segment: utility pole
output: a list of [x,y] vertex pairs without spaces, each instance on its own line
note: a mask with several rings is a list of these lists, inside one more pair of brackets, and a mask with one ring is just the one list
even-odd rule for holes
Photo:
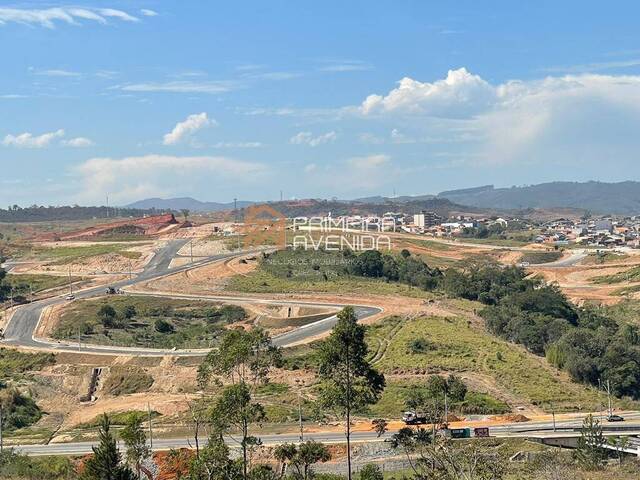
[[613,415],[612,406],[611,391],[610,382],[608,379],[606,382],[606,389],[608,400],[608,416],[612,416]]
[[553,424],[553,430],[555,433],[556,429],[556,425],[555,410],[553,406],[553,403],[551,403],[552,418]]
[[129,279],[133,278],[132,277],[132,264],[131,259],[128,260],[129,272]]
[[150,405],[149,403],[147,404],[148,410],[148,418],[149,436],[150,448],[152,451],[153,447],[153,440],[152,429],[152,425],[151,412]]
[[0,403],[0,453],[4,452],[3,451],[3,410],[2,403]]
[[238,250],[240,250],[240,233],[238,227],[238,217],[237,202],[237,198],[234,198],[234,221],[236,225],[237,245]]
[[68,270],[68,279],[69,283],[70,295],[73,295],[73,289],[71,275],[71,265],[69,265]]
[[190,242],[190,260],[193,265],[193,238]]
[[447,396],[448,387],[445,386],[444,395],[444,421],[445,429],[449,430],[448,429],[448,394]]

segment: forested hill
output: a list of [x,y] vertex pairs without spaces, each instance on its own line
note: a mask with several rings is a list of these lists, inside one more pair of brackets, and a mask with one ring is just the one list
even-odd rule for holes
[[495,188],[491,185],[482,187],[460,190],[453,190],[439,193],[438,198],[445,198],[459,204],[482,208],[511,209],[544,208],[564,207],[588,210],[594,213],[607,214],[640,214],[640,182],[630,181],[615,183],[608,183],[591,181],[586,183],[572,182],[554,182],[528,186],[505,188]]
[[79,220],[83,220],[97,218],[111,218],[116,216],[123,217],[142,217],[144,214],[149,215],[163,213],[152,209],[146,210],[127,208],[117,208],[101,206],[97,207],[69,206],[32,206],[23,208],[19,206],[15,205],[4,209],[0,209],[0,222],[27,222],[50,221]]

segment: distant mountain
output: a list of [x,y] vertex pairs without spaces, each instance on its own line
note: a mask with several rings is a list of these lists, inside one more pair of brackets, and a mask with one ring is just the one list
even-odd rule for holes
[[467,189],[446,191],[438,194],[438,198],[445,198],[455,203],[480,208],[507,209],[516,209],[571,208],[587,210],[600,214],[623,214],[627,215],[640,214],[640,182],[630,181],[615,183],[609,183],[590,181],[585,183],[573,182],[554,182],[528,186],[505,188],[495,188],[491,185]]
[[[172,210],[176,211],[184,209],[188,209],[192,212],[208,212],[230,210],[234,209],[234,203],[203,202],[189,197],[184,197],[180,198],[170,198],[166,199],[158,198],[151,198],[137,201],[126,206],[128,208],[143,209]],[[237,201],[237,208],[243,208],[257,202],[245,201]]]
[[386,197],[380,196],[375,196],[359,198],[351,201],[352,202],[366,203],[381,204],[392,203],[396,204],[401,203],[406,203],[424,200],[427,200],[435,198],[435,195],[425,194],[427,195],[407,196]]

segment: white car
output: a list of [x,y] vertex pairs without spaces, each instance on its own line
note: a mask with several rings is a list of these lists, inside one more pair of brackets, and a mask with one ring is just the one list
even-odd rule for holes
[[75,295],[71,294],[69,294],[65,296],[65,299],[70,301],[75,299]]

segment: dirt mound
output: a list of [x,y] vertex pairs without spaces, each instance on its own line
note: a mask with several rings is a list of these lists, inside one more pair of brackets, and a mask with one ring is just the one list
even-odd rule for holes
[[530,421],[529,418],[521,414],[507,414],[503,415],[499,415],[491,416],[490,419],[495,421],[506,422],[521,423]]
[[173,214],[164,214],[122,221],[99,225],[75,231],[43,234],[35,239],[38,241],[60,241],[90,239],[103,236],[132,235],[153,235],[167,230],[167,227],[175,228],[178,223]]

